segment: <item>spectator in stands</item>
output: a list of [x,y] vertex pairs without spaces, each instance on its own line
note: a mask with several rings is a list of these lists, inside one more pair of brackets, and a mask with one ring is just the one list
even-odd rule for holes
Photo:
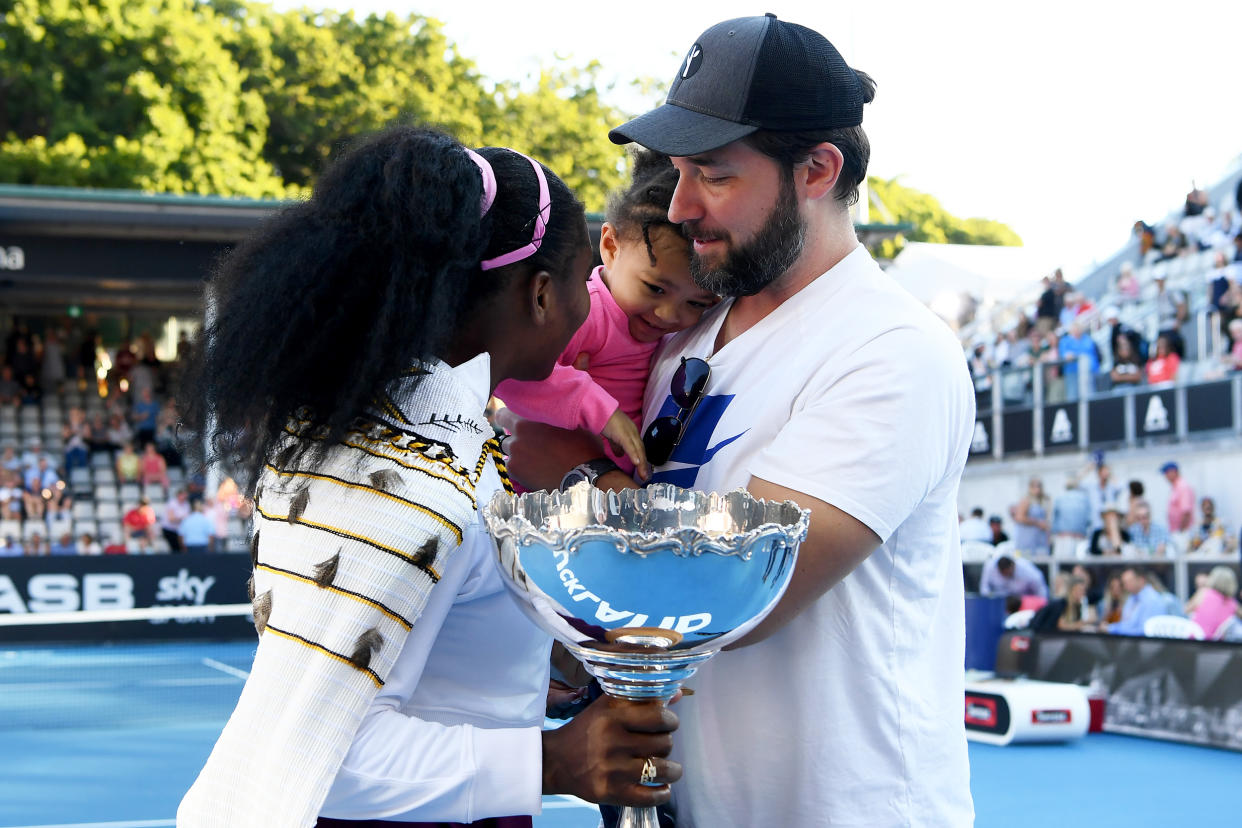
[[1242,270],[1237,263],[1230,263],[1228,254],[1223,250],[1218,250],[1214,255],[1214,265],[1212,270],[1207,273],[1206,277],[1209,287],[1209,304],[1212,309],[1223,313],[1222,301],[1227,294],[1231,284],[1239,281],[1239,274]]
[[182,488],[171,494],[164,508],[160,523],[161,530],[172,552],[182,552],[186,551],[182,544],[179,529],[182,521],[190,515],[192,510],[187,491]]
[[25,473],[24,480],[26,489],[31,493],[40,494],[46,489],[52,489],[62,482],[58,472],[50,463],[46,456],[41,456],[35,466],[28,468]]
[[1071,321],[1058,343],[1058,351],[1063,363],[1062,369],[1065,382],[1066,399],[1072,401],[1077,400],[1079,396],[1079,361],[1084,358],[1087,362],[1088,381],[1099,372],[1100,360],[1094,341],[1079,322]]
[[1090,569],[1082,563],[1073,565],[1070,576],[1083,579],[1087,585],[1085,599],[1092,611],[1096,615],[1104,596],[1104,588],[1096,588],[1094,577]]
[[109,535],[104,537],[103,544],[102,554],[107,555],[126,555],[129,551],[123,539]]
[[1057,326],[1062,307],[1062,297],[1057,292],[1050,278],[1046,277],[1042,280],[1043,290],[1038,301],[1036,313],[1036,328],[1042,335],[1052,332]]
[[1089,553],[1093,555],[1120,555],[1124,545],[1130,542],[1129,532],[1121,524],[1121,514],[1117,503],[1111,503],[1104,506],[1101,513],[1102,524],[1093,531],[1089,545]]
[[991,373],[993,366],[987,354],[987,342],[977,337],[968,358],[968,363],[974,386],[976,390],[988,390],[991,386]]
[[18,405],[23,394],[23,389],[20,383],[15,380],[12,367],[4,364],[0,369],[0,405]]
[[27,470],[38,466],[40,459],[45,459],[51,464],[52,458],[44,452],[42,440],[36,436],[30,440],[28,449],[21,456],[21,465],[24,474],[26,469]]
[[1094,306],[1088,297],[1078,291],[1068,291],[1065,296],[1065,302],[1059,316],[1060,328],[1065,329],[1077,319],[1089,313],[1094,310]]
[[959,524],[960,542],[965,543],[969,542],[992,543],[992,532],[988,525],[983,518],[984,512],[982,508],[976,507],[971,510],[970,516]]
[[11,535],[5,535],[3,546],[0,546],[0,557],[22,557],[25,553],[24,548],[20,542]]
[[140,480],[142,468],[142,459],[134,450],[132,442],[125,442],[116,458],[115,467],[117,479],[121,483],[136,483]]
[[1180,365],[1180,358],[1173,348],[1168,333],[1162,333],[1157,339],[1155,353],[1148,362],[1146,367],[1147,381],[1152,384],[1175,381]]
[[1148,582],[1164,602],[1165,606],[1164,614],[1185,617],[1183,606],[1181,601],[1166,585],[1159,574],[1149,568],[1147,572]]
[[62,429],[62,436],[65,454],[65,466],[66,472],[71,472],[75,468],[87,468],[89,464],[89,446],[90,428],[86,421],[85,413],[79,408],[70,408],[68,415],[68,419]]
[[144,486],[158,483],[166,489],[170,486],[166,460],[156,451],[153,443],[147,442],[144,446],[144,452],[141,457],[141,479]]
[[127,337],[120,342],[112,362],[113,366],[108,378],[111,385],[124,391],[128,389],[130,372],[137,361],[137,357],[132,348],[131,341]]
[[204,512],[204,505],[201,501],[193,505],[191,513],[181,522],[179,529],[180,542],[185,551],[190,554],[205,554],[209,551],[215,532],[212,520]]
[[1131,263],[1127,261],[1122,263],[1116,283],[1116,292],[1121,302],[1126,303],[1137,302],[1140,297],[1141,286]]
[[1162,237],[1158,238],[1159,252],[1155,260],[1157,262],[1161,262],[1176,258],[1183,254],[1188,248],[1188,241],[1176,223],[1165,224]]
[[0,454],[0,468],[10,471],[22,471],[22,462],[20,456],[18,456],[12,443],[4,446],[2,454]]
[[1061,369],[1061,359],[1059,351],[1059,340],[1055,332],[1048,332],[1044,338],[1044,348],[1038,358],[1044,378],[1044,398],[1046,402],[1054,403],[1065,401],[1065,384]]
[[1139,354],[1135,351],[1131,341],[1127,336],[1120,336],[1114,339],[1114,347],[1113,366],[1109,374],[1110,378],[1114,386],[1142,384],[1144,378],[1145,369]]
[[1170,485],[1170,493],[1167,509],[1168,525],[1169,531],[1175,534],[1187,532],[1192,528],[1195,497],[1193,489],[1181,474],[1177,463],[1169,461],[1161,466],[1160,470]]
[[132,406],[131,421],[133,425],[135,441],[141,444],[154,442],[157,428],[160,405],[154,398],[152,388],[148,386],[138,391]]
[[1184,342],[1180,332],[1181,325],[1187,320],[1189,314],[1186,294],[1182,290],[1166,289],[1167,275],[1159,272],[1155,277],[1157,292],[1155,299],[1158,332],[1158,336],[1165,336],[1172,351],[1179,359],[1184,358]]
[[1128,525],[1132,523],[1136,520],[1136,506],[1146,502],[1144,497],[1145,489],[1143,482],[1137,479],[1131,479],[1127,485],[1128,489],[1128,496],[1127,507],[1123,519],[1124,524]]
[[155,535],[155,528],[157,524],[156,516],[148,498],[140,497],[139,503],[123,515],[122,522],[130,539],[136,542],[144,553],[151,548]]
[[29,557],[43,557],[50,555],[50,550],[41,533],[39,532],[32,532],[25,545],[25,555]]
[[1226,357],[1226,362],[1229,368],[1233,370],[1242,370],[1242,318],[1234,318],[1228,322],[1228,326],[1229,338],[1232,343]]
[[133,431],[121,413],[115,411],[109,415],[106,433],[108,444],[113,447],[118,447],[133,441]]
[[1203,630],[1207,639],[1214,638],[1229,619],[1238,613],[1239,606],[1236,599],[1238,591],[1238,579],[1232,569],[1226,566],[1216,566],[1209,573],[1206,584],[1196,594],[1197,602],[1191,617]]
[[88,416],[88,423],[90,434],[87,438],[88,445],[91,451],[114,451],[120,448],[120,444],[114,445],[109,441],[106,417],[102,411],[97,410]]
[[1127,597],[1120,573],[1109,576],[1100,602],[1098,615],[1102,626],[1115,623],[1121,620],[1123,607]]
[[1210,497],[1203,497],[1200,502],[1201,520],[1194,527],[1189,537],[1188,546],[1189,551],[1205,554],[1220,554],[1232,550],[1233,539],[1228,536],[1224,524],[1216,514],[1214,500]]
[[1002,518],[998,515],[993,515],[989,517],[990,542],[993,546],[997,546],[1010,540],[1008,534],[1004,531]]
[[1113,482],[1111,478],[1111,469],[1107,464],[1101,463],[1096,467],[1096,480],[1089,484],[1086,489],[1091,505],[1092,529],[1096,529],[1104,526],[1105,507],[1110,506],[1116,507],[1120,500],[1122,495],[1120,486]]
[[62,480],[59,485],[47,491],[45,495],[45,518],[49,525],[66,522],[71,519],[73,500]]
[[78,548],[79,554],[84,555],[99,555],[103,554],[103,547],[88,533],[84,533],[79,537]]
[[1118,347],[1119,341],[1123,338],[1128,339],[1134,353],[1138,355],[1141,363],[1146,361],[1146,344],[1138,332],[1122,323],[1118,309],[1111,306],[1105,309],[1102,316],[1109,330],[1109,340],[1110,354],[1114,363],[1117,361]]
[[1040,478],[1032,477],[1029,481],[1026,495],[1011,508],[1010,513],[1016,525],[1014,535],[1014,547],[1017,552],[1029,556],[1047,555],[1049,551],[1049,539],[1051,504],[1045,492]]
[[25,492],[20,473],[12,470],[6,470],[2,473],[3,484],[0,488],[0,520],[21,520],[24,506],[23,499]]
[[10,360],[14,379],[22,389],[22,396],[24,396],[27,388],[33,386],[37,387],[37,376],[39,372],[39,368],[32,352],[30,339],[23,337],[16,340],[13,354]]
[[63,386],[66,376],[65,352],[57,332],[53,329],[49,329],[46,333],[42,348],[40,379],[42,390],[47,394],[57,394]]
[[984,566],[980,578],[980,594],[989,597],[1027,596],[1048,597],[1048,589],[1046,580],[1041,570],[1028,560],[1003,554],[990,559]]
[[1134,511],[1135,521],[1128,526],[1130,542],[1141,553],[1158,557],[1164,557],[1171,551],[1169,547],[1171,540],[1168,530],[1162,525],[1152,522],[1150,507],[1145,501],[1136,505]]
[[1137,220],[1134,224],[1132,230],[1132,234],[1138,238],[1139,244],[1139,258],[1140,262],[1145,261],[1149,252],[1155,249],[1155,231],[1152,226],[1141,220]]
[[1131,566],[1125,568],[1121,575],[1121,582],[1128,596],[1122,609],[1120,621],[1106,625],[1106,631],[1115,634],[1139,636],[1144,635],[1144,625],[1149,618],[1165,614],[1166,604],[1159,594],[1148,582],[1147,571]]
[[157,421],[157,428],[154,442],[157,450],[164,458],[168,467],[182,467],[182,459],[179,447],[177,430],[179,425],[179,419],[175,405],[170,401],[162,406]]
[[71,533],[65,533],[60,536],[58,541],[51,546],[50,554],[54,556],[74,556],[78,555],[78,549]]
[[1088,582],[1085,578],[1069,575],[1066,593],[1056,598],[1038,610],[1032,620],[1031,629],[1039,631],[1081,632],[1094,626],[1086,599]]
[[1086,492],[1080,487],[1078,474],[1072,471],[1067,476],[1065,491],[1053,500],[1051,527],[1051,532],[1055,541],[1062,538],[1075,542],[1086,538],[1091,525],[1090,500]]

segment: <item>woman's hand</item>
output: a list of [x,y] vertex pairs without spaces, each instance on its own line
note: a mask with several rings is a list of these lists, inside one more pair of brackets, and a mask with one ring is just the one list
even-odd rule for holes
[[[668,802],[671,796],[669,785],[682,777],[681,765],[666,759],[672,747],[672,733],[678,726],[677,716],[660,701],[634,702],[603,696],[563,727],[543,732],[543,794],[571,794],[591,802],[622,806],[651,807]],[[643,785],[641,780],[647,760],[654,762],[656,786]]]

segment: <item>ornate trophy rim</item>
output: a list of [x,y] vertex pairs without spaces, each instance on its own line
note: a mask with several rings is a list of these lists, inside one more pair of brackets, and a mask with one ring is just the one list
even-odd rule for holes
[[[810,511],[789,500],[780,501],[758,498],[742,488],[723,493],[695,491],[666,483],[653,483],[642,489],[602,490],[583,482],[564,492],[531,492],[515,496],[498,491],[484,508],[484,518],[494,539],[523,538],[555,547],[573,549],[590,542],[607,541],[618,545],[623,551],[643,556],[664,552],[687,556],[708,554],[748,556],[755,545],[776,532],[799,544],[808,534]],[[743,531],[711,531],[695,526],[649,530],[611,528],[600,521],[582,526],[563,527],[547,525],[547,518],[538,527],[527,516],[527,511],[553,518],[558,511],[569,512],[572,503],[581,511],[584,500],[589,514],[603,516],[629,509],[636,511],[668,510],[669,504],[691,513],[745,514],[752,519],[764,518]]]

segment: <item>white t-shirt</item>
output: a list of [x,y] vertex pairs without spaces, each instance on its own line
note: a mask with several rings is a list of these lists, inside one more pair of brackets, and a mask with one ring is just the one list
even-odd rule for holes
[[862,246],[714,355],[713,344],[730,303],[722,303],[693,328],[673,336],[663,345],[648,385],[644,422],[678,411],[667,392],[681,355],[708,358],[712,369],[705,393],[669,463],[654,478],[697,489],[723,491],[746,486],[753,476],[819,498],[870,526],[884,544],[843,581],[770,638],[756,645],[716,655],[686,684],[697,691],[679,703],[674,755],[684,764],[684,780],[674,787],[680,828],[718,828],[764,826],[964,826],[974,821],[962,710],[964,690],[964,605],[957,514],[958,485],[972,434],[974,403],[967,367],[951,331],[884,273]]

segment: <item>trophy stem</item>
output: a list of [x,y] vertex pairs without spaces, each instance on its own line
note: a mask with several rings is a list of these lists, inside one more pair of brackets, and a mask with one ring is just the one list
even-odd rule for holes
[[653,807],[639,808],[627,806],[622,809],[617,824],[618,828],[659,828],[657,810]]

